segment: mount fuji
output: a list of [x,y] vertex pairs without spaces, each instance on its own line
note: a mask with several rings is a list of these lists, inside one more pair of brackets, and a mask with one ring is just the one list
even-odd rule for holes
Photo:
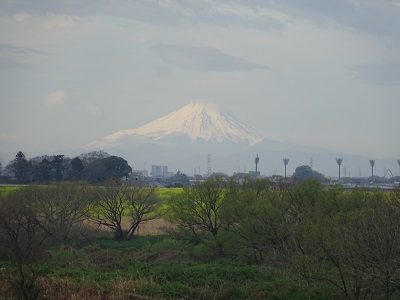
[[245,144],[254,145],[260,142],[263,138],[260,133],[256,130],[239,122],[232,117],[221,112],[215,103],[204,101],[197,101],[188,104],[180,109],[167,115],[135,129],[121,130],[98,141],[89,144],[84,147],[88,150],[98,149],[100,148],[107,149],[122,145],[127,139],[138,138],[149,141],[161,141],[166,140],[172,137],[185,137],[189,139],[193,142],[200,140],[208,142],[220,143],[228,141],[239,144]]
[[[367,173],[369,169],[368,158],[359,156],[335,152],[318,148],[265,138],[261,133],[221,111],[215,103],[204,101],[194,101],[177,110],[140,127],[132,129],[120,130],[97,141],[92,142],[83,147],[85,151],[103,150],[126,159],[134,170],[146,169],[146,165],[167,165],[172,172],[179,170],[189,175],[205,173],[209,170],[231,174],[235,172],[246,172],[254,169],[254,158],[257,153],[260,157],[259,169],[262,175],[283,174],[282,157],[290,158],[288,173],[293,172],[297,166],[308,165],[327,175],[335,176],[337,172],[336,157],[344,158],[343,168],[353,172],[353,176],[359,175],[363,172]],[[391,165],[389,161],[381,160],[380,164]],[[210,155],[212,155],[212,162],[210,162]]]

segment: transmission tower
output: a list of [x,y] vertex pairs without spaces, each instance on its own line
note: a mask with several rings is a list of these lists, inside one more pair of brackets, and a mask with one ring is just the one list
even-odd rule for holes
[[384,178],[386,178],[387,174],[390,173],[391,177],[392,178],[393,178],[393,174],[391,170],[389,169],[387,169],[386,171],[385,169]]
[[397,160],[399,167],[400,169],[400,160]]

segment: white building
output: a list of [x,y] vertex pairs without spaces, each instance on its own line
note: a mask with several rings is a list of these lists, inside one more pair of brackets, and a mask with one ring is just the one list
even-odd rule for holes
[[168,166],[152,165],[152,169],[151,176],[154,178],[167,178],[168,176]]

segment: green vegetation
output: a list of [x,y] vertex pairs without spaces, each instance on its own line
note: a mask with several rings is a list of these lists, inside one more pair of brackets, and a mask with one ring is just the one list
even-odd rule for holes
[[0,186],[0,196],[5,196],[12,191],[14,191],[20,188],[17,186]]
[[[249,265],[232,260],[222,259],[216,259],[207,263],[193,259],[177,250],[182,245],[166,236],[149,237],[143,236],[131,241],[121,243],[109,238],[99,239],[98,243],[73,251],[56,251],[38,266],[38,276],[37,281],[43,297],[47,299],[64,299],[93,297],[95,299],[123,299],[142,296],[146,299],[177,299],[182,298],[201,299],[320,299],[324,293],[323,287],[309,287],[305,284],[295,284],[295,278],[287,273],[265,267]],[[13,273],[13,267],[7,264],[2,264],[3,279],[6,273]],[[2,279],[3,289],[8,286],[11,290],[9,282]]]
[[28,160],[23,152],[19,151],[16,155],[13,161],[4,167],[4,171],[0,164],[0,183],[24,184],[39,183],[45,183],[57,181],[85,180],[93,184],[98,184],[113,178],[120,178],[129,176],[132,170],[125,159],[116,156],[112,156],[105,152],[100,151],[96,151],[81,155],[72,159],[63,155],[43,155],[39,157],[35,157]]
[[[0,188],[0,294],[5,298],[44,299],[293,299],[398,299],[400,295],[400,193],[362,190],[345,191],[337,187],[326,188],[316,179],[306,180],[297,185],[274,184],[265,180],[249,179],[238,181],[215,177],[197,185],[180,189],[155,189],[137,186],[123,186],[115,182],[97,188],[78,181],[47,186],[30,186],[14,188]],[[98,226],[112,210],[98,211],[96,205],[104,205],[107,201],[117,208],[115,216],[122,230],[129,230],[134,224],[138,225],[129,238],[116,238],[117,229]],[[169,224],[161,235],[137,235],[152,232],[144,230],[146,225],[155,221]]]

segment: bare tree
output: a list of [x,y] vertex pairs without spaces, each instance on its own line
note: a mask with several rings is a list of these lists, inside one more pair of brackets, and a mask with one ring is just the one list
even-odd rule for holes
[[[291,207],[290,212],[285,221],[291,235],[292,251],[290,259],[293,269],[308,280],[326,282],[340,292],[340,298],[347,299],[389,299],[391,295],[396,294],[400,276],[400,215],[399,194],[376,191],[363,191],[357,190],[350,193],[336,188],[321,191],[317,193],[310,190],[310,186],[303,186],[301,192],[290,194],[290,200]],[[299,201],[300,197],[304,200]]]
[[39,295],[39,290],[36,283],[36,274],[35,261],[40,258],[43,254],[44,241],[47,237],[46,233],[42,231],[37,221],[36,215],[37,213],[31,205],[32,196],[26,188],[22,188],[8,194],[0,200],[0,257],[8,259],[11,263],[15,264],[18,273],[16,281],[16,297],[24,299],[36,299]]
[[73,243],[83,238],[87,238],[89,229],[85,222],[92,196],[91,188],[84,182],[63,182],[44,187],[30,187],[30,191],[34,198],[33,200],[38,211],[38,223],[42,228],[46,232],[54,239],[60,243],[62,248],[69,246]]
[[96,223],[101,226],[105,226],[112,230],[115,235],[115,239],[120,240],[124,239],[126,235],[122,225],[122,221],[124,214],[125,207],[124,198],[124,188],[118,182],[118,184],[113,181],[107,181],[104,186],[99,186],[95,187],[95,198],[91,206],[88,214],[88,218]]
[[240,183],[231,184],[225,193],[223,213],[223,223],[225,231],[230,233],[226,243],[226,248],[230,250],[235,255],[239,255],[249,261],[260,264],[266,262],[271,265],[287,266],[287,260],[286,259],[288,251],[287,246],[288,233],[286,229],[283,225],[285,218],[285,204],[281,197],[282,191],[273,188],[269,188],[269,183],[263,179],[249,178]]
[[205,236],[204,234],[211,234],[218,248],[219,253],[223,253],[223,244],[217,239],[217,235],[222,225],[221,212],[224,196],[224,188],[225,184],[221,177],[214,178],[209,179],[192,187],[184,189],[184,193],[173,202],[171,206],[173,216],[173,220],[180,228],[182,232],[188,231],[193,238],[198,241],[202,241]]
[[[90,209],[89,218],[99,225],[105,226],[114,231],[116,240],[126,240],[131,239],[141,223],[158,217],[158,208],[159,202],[155,188],[150,187],[132,186],[123,186],[120,182],[108,181],[105,186],[100,186],[96,187],[96,198]],[[129,223],[125,227],[124,223]],[[128,220],[128,222],[123,222],[124,220]]]
[[130,222],[130,226],[127,231],[128,236],[126,237],[130,240],[141,224],[147,221],[159,218],[161,214],[160,209],[160,202],[158,197],[156,193],[156,188],[154,187],[128,186],[125,191],[125,197],[127,208],[126,212]]

